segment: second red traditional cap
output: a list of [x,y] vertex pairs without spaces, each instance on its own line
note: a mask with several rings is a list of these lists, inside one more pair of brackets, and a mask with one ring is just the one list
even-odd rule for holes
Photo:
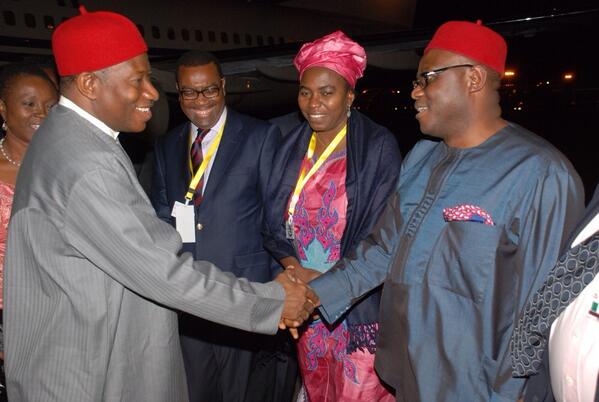
[[126,17],[117,13],[104,11],[88,12],[81,5],[80,10],[81,14],[68,19],[57,27],[52,36],[52,47],[59,75],[64,76],[72,75],[87,71],[97,71],[133,58],[147,51],[147,45],[133,22]]
[[450,21],[445,23],[438,28],[433,37],[425,49],[425,53],[432,49],[440,49],[450,51],[465,56],[489,67],[495,70],[501,74],[505,71],[505,65],[507,54],[507,45],[504,39],[500,34],[485,26],[484,27],[480,20],[475,23],[464,21]]

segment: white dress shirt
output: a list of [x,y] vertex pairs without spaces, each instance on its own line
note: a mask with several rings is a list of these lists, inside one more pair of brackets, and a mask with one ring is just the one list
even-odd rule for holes
[[[210,147],[216,138],[218,133],[221,128],[225,123],[227,115],[227,110],[225,106],[219,119],[214,126],[210,128],[210,132],[206,134],[202,141],[202,154],[206,155]],[[204,193],[209,178],[210,172],[218,151],[218,147],[217,147],[204,173],[203,179],[203,183],[202,194]],[[190,126],[190,145],[196,139],[198,127],[191,123]]]
[[67,98],[63,95],[61,95],[59,100],[59,104],[74,111],[83,118],[87,120],[102,131],[116,140],[118,138],[119,132],[113,130],[104,123],[83,109]]
[[[558,402],[593,402],[595,398],[597,379],[599,372],[599,314],[599,308],[592,303],[599,303],[599,276],[596,276],[593,280],[559,316],[552,325],[549,342],[549,351],[551,383],[554,395]],[[573,242],[572,247],[582,242],[594,234],[599,230],[599,214],[597,214],[589,224],[584,228]]]

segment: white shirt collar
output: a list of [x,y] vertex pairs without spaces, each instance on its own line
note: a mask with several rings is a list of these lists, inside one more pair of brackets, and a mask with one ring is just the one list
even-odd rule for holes
[[104,123],[86,111],[69,99],[62,95],[61,95],[59,100],[59,104],[74,111],[83,118],[87,120],[103,132],[111,137],[116,140],[120,132],[113,130]]

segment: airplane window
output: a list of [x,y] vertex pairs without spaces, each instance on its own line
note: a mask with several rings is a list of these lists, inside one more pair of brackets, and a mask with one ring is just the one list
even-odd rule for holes
[[169,40],[174,40],[175,38],[175,32],[173,28],[168,28],[167,31],[167,36]]
[[279,44],[284,44],[285,42],[284,38],[283,37],[279,37]]
[[270,45],[274,45],[275,43],[275,39],[271,36],[269,36],[268,39],[268,44]]
[[27,27],[34,28],[36,27],[36,23],[34,15],[30,13],[25,13],[24,17],[25,19],[25,24]]
[[139,31],[143,38],[145,35],[145,30],[143,26],[144,25],[138,24],[136,24],[137,27]]
[[233,42],[236,44],[240,44],[240,37],[239,33],[233,33]]
[[181,32],[181,36],[184,41],[189,41],[190,37],[190,35],[189,30],[185,29],[182,29]]
[[209,42],[214,42],[216,41],[215,32],[213,31],[208,31],[208,36]]
[[13,12],[8,10],[4,10],[6,11],[3,11],[3,15],[6,26],[7,25],[13,26],[16,25],[16,20],[15,16]]
[[228,44],[228,34],[225,32],[221,32],[221,42],[226,44],[227,42]]
[[252,46],[252,36],[250,34],[246,34],[245,37],[245,42],[247,46]]
[[152,37],[156,39],[160,39],[160,31],[159,27],[153,26],[151,28],[152,33]]
[[46,28],[50,30],[54,29],[55,26],[54,19],[52,16],[45,15],[47,16],[44,16],[44,23]]
[[262,46],[264,45],[264,41],[262,36],[261,35],[257,35],[257,44],[258,46]]
[[203,40],[203,35],[201,30],[195,30],[195,40],[199,42],[202,42]]

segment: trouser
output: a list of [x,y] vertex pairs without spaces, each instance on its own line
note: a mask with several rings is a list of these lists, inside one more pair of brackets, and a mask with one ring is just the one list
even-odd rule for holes
[[186,372],[190,402],[280,402],[291,401],[297,376],[297,362],[293,352],[294,348],[285,332],[277,336],[258,335],[224,326],[186,315],[181,315],[180,320],[181,344]]

